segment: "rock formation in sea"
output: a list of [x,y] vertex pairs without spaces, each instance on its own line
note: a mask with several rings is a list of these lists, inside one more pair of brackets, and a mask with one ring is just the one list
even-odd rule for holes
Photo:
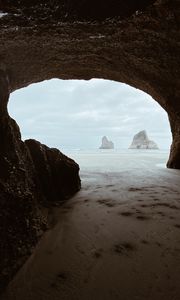
[[[176,0],[141,0],[137,1],[127,0],[113,0],[96,1],[92,0],[64,0],[60,1],[38,0],[2,0],[0,4],[1,15],[0,20],[1,31],[0,40],[0,209],[1,213],[0,224],[0,274],[1,289],[7,283],[17,269],[22,263],[22,258],[28,255],[32,246],[36,244],[40,230],[47,224],[40,205],[49,201],[51,192],[56,202],[58,194],[65,195],[67,191],[67,187],[64,181],[66,177],[72,187],[68,192],[68,196],[80,187],[78,174],[79,166],[74,162],[70,161],[59,152],[48,148],[35,141],[22,142],[18,126],[9,116],[7,112],[7,105],[9,93],[33,83],[53,78],[68,79],[79,79],[104,78],[125,83],[149,93],[166,111],[169,118],[173,139],[169,160],[167,166],[171,168],[180,168],[180,107],[179,103],[180,95],[179,83],[180,73],[180,49],[179,45],[180,35],[179,27],[180,17],[180,2]],[[61,191],[55,179],[57,173],[62,184]],[[65,177],[61,173],[62,169]],[[47,183],[52,187],[47,187]]]
[[138,132],[134,137],[132,142],[129,148],[130,149],[155,149],[155,150],[159,149],[157,145],[154,141],[150,140],[149,139],[147,134],[145,130]]
[[114,145],[113,142],[108,140],[106,136],[103,136],[102,139],[102,143],[100,147],[98,148],[101,149],[114,149]]

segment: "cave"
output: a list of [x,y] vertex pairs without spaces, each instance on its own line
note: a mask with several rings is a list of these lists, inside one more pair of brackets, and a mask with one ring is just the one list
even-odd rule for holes
[[[179,40],[180,36],[179,25],[180,6],[178,0],[134,1],[114,1],[95,2],[90,0],[80,1],[65,0],[61,1],[31,1],[15,1],[1,0],[0,5],[0,24],[1,28],[0,45],[0,135],[1,139],[0,152],[0,182],[1,190],[0,195],[1,217],[0,225],[1,235],[0,255],[1,259],[0,290],[2,291],[30,253],[30,249],[35,246],[40,237],[41,233],[47,226],[46,216],[42,212],[42,206],[49,206],[52,198],[55,203],[59,197],[63,201],[71,196],[80,189],[79,167],[74,161],[68,158],[56,149],[51,149],[32,139],[22,143],[18,124],[8,116],[7,106],[10,93],[29,84],[53,78],[70,79],[81,79],[102,78],[126,83],[151,95],[162,107],[168,113],[173,139],[169,159],[167,163],[167,168],[180,169],[180,108],[179,95],[180,73]],[[62,184],[60,188],[55,179],[57,175]]]
[[[43,15],[34,14],[35,8],[27,6],[15,1],[11,4],[7,1],[2,1],[0,9],[10,13],[0,18],[1,28],[1,80],[8,78],[8,88],[10,92],[33,83],[51,78],[72,79],[79,79],[102,78],[126,83],[148,93],[168,112],[173,138],[170,156],[167,166],[171,168],[180,168],[179,153],[179,103],[178,98],[179,72],[178,68],[179,58],[178,42],[179,38],[178,23],[178,1],[155,1],[153,5],[148,6],[148,0],[146,8],[140,6],[140,1],[137,1],[137,6],[128,16],[117,18],[112,14],[103,16],[103,20],[94,17],[91,21],[84,12],[82,21],[78,13],[72,13],[73,17],[71,21],[71,8],[66,21],[60,15],[58,20],[53,19],[52,8],[47,0],[46,12],[35,10]],[[90,1],[82,2],[82,7],[86,7]],[[128,7],[132,8],[134,4],[130,2]],[[120,10],[115,5],[116,13]],[[111,4],[107,0],[107,8]],[[122,15],[124,8],[120,6]],[[27,10],[30,17],[26,16]],[[17,12],[21,7],[21,13]],[[3,98],[3,89],[1,94]]]

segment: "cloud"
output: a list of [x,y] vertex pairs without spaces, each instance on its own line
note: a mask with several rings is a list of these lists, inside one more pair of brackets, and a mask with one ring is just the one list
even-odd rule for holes
[[112,81],[93,79],[89,81],[79,80],[64,80],[55,79],[31,85],[27,88],[21,89],[13,93],[10,98],[9,109],[10,114],[18,123],[21,129],[23,138],[35,138],[48,145],[60,148],[73,147],[86,148],[84,147],[96,148],[99,146],[101,137],[107,135],[115,143],[116,147],[128,147],[134,134],[143,129],[147,130],[149,136],[157,142],[161,148],[169,148],[171,141],[171,136],[167,114],[150,96],[141,91],[124,84]]

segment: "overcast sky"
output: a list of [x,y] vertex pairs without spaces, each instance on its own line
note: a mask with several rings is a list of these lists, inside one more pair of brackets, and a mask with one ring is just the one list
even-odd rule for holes
[[9,104],[9,114],[16,120],[20,127],[23,139],[34,138],[49,146],[58,147],[59,149],[96,148],[100,146],[102,136],[106,135],[111,140],[114,142],[116,148],[128,148],[134,135],[141,130],[146,130],[150,139],[152,139],[159,144],[160,149],[168,149],[171,142],[171,135],[167,115],[163,109],[148,95],[127,85],[112,81],[93,79],[89,81],[79,80],[62,80],[55,79],[31,85],[26,88],[15,91],[11,96]]

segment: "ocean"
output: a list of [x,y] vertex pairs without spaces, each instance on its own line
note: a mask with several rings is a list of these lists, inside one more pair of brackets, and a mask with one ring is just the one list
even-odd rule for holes
[[169,150],[134,150],[130,149],[124,150],[120,149],[116,149],[100,150],[102,149],[88,150],[75,149],[73,150],[64,150],[64,153],[68,156],[72,158],[78,163],[80,167],[81,173],[85,171],[96,172],[120,172],[124,170],[131,170],[139,168],[145,169],[154,168],[165,168],[169,155]]

